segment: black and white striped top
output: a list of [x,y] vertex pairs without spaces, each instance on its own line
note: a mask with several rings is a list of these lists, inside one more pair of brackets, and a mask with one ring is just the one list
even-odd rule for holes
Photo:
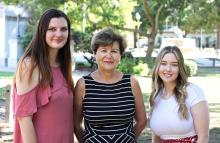
[[85,131],[84,130],[83,137],[84,143],[136,143],[135,134],[133,124],[135,113],[134,96],[133,96],[131,88],[130,75],[125,74],[121,80],[115,83],[111,84],[100,83],[94,80],[90,75],[84,76],[85,82],[85,94],[83,102],[83,111]]

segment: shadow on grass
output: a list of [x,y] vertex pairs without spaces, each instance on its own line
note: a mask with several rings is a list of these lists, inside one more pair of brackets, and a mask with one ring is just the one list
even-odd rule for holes
[[209,134],[210,132],[209,143],[219,143],[220,141],[220,128],[214,128],[210,129],[210,130]]
[[220,114],[220,103],[209,103],[209,112],[215,112]]

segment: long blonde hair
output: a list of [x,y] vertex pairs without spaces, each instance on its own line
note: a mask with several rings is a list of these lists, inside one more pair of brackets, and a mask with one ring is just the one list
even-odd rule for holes
[[153,70],[152,79],[152,92],[151,92],[149,101],[150,101],[151,112],[153,111],[155,103],[155,99],[158,95],[159,91],[164,87],[164,84],[161,78],[159,77],[158,72],[162,58],[167,54],[169,53],[173,53],[175,56],[178,62],[179,72],[179,74],[176,80],[176,86],[174,89],[175,98],[178,104],[179,104],[179,108],[178,111],[180,119],[188,119],[188,112],[185,101],[186,101],[187,95],[186,89],[188,77],[184,63],[184,59],[182,54],[179,48],[175,46],[168,46],[166,47],[165,47],[161,50],[156,59],[155,66]]

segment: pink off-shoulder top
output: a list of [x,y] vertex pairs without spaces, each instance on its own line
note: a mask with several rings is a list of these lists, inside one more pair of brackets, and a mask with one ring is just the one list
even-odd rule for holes
[[16,91],[16,84],[14,85],[13,96],[13,109],[15,118],[14,139],[14,143],[23,143],[20,129],[19,124],[17,119],[18,117],[33,116],[33,123],[34,125],[38,143],[74,143],[73,130],[73,95],[72,91],[68,89],[67,83],[59,67],[55,68],[53,66],[52,70],[53,76],[53,87],[49,86],[43,89],[37,86],[28,92],[22,95],[18,95]]

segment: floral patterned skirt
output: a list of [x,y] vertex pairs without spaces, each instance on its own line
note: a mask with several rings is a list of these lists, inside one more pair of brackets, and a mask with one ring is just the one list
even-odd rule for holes
[[165,140],[161,139],[161,143],[196,143],[196,142],[198,138],[198,137],[196,134],[195,136],[183,138],[177,139],[169,139]]

